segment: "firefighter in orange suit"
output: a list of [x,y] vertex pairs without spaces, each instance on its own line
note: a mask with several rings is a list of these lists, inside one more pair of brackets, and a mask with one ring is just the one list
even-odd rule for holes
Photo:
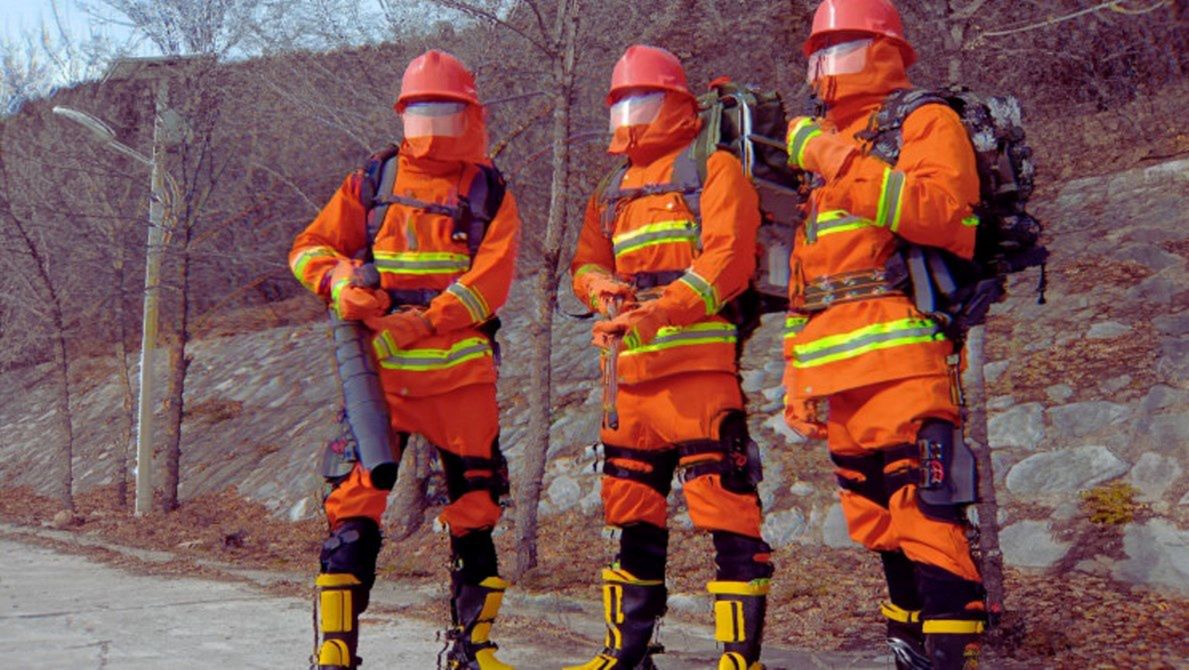
[[579,669],[652,668],[650,643],[654,627],[666,608],[665,570],[668,540],[666,502],[675,469],[681,474],[692,524],[711,533],[716,551],[717,576],[707,587],[715,599],[716,637],[725,647],[718,668],[757,669],[771,568],[769,547],[761,537],[761,509],[756,490],[758,455],[748,437],[743,398],[737,376],[738,327],[724,316],[724,308],[747,287],[754,270],[759,199],[736,158],[722,150],[709,155],[701,185],[681,174],[690,172],[690,148],[702,125],[680,61],[666,50],[639,45],[630,47],[615,66],[608,97],[613,135],[608,152],[626,159],[616,178],[590,200],[571,269],[576,297],[607,317],[594,327],[595,343],[601,346],[604,366],[613,346],[618,348],[618,426],[606,422],[600,435],[604,451],[602,498],[606,524],[619,529],[619,551],[613,563],[602,573],[607,631],[605,648]]
[[928,468],[951,463],[956,449],[967,449],[960,437],[953,344],[942,334],[938,324],[915,309],[911,296],[886,284],[885,265],[901,241],[938,247],[967,259],[973,255],[976,219],[972,208],[979,198],[979,180],[972,146],[957,114],[945,105],[925,105],[909,115],[902,126],[902,149],[894,166],[869,154],[870,147],[859,137],[890,92],[911,87],[905,70],[916,59],[895,9],[888,0],[825,0],[819,7],[804,51],[809,58],[808,77],[826,110],[823,118],[800,117],[789,122],[789,162],[820,177],[808,204],[807,222],[797,233],[791,263],[790,311],[784,343],[787,421],[801,433],[826,439],[839,483],[842,506],[852,539],[881,554],[891,600],[881,605],[898,668],[961,668],[976,652],[985,617],[980,575],[970,555],[964,504],[930,492],[923,482],[921,453],[929,453]]
[[[361,170],[350,175],[312,223],[296,237],[289,258],[291,269],[304,286],[328,302],[342,318],[366,323],[391,421],[391,448],[397,462],[410,434],[419,433],[436,446],[446,473],[450,501],[440,518],[450,532],[452,627],[449,632],[448,667],[481,670],[511,668],[496,658],[489,633],[507,583],[499,577],[492,531],[501,514],[497,499],[502,486],[494,343],[489,325],[508,295],[518,244],[520,222],[514,197],[503,194],[476,246],[455,233],[461,197],[490,172],[484,109],[477,96],[473,74],[451,54],[431,50],[408,64],[395,107],[404,124],[404,139],[394,160],[395,176],[391,191],[376,194],[390,201],[369,245],[368,204],[361,201],[365,175]],[[315,668],[356,668],[359,614],[366,608],[381,542],[379,527],[389,491],[377,488],[350,451],[328,458],[326,508],[330,532],[321,552],[319,639]],[[361,259],[369,259],[379,273],[380,288],[370,288],[360,280]]]

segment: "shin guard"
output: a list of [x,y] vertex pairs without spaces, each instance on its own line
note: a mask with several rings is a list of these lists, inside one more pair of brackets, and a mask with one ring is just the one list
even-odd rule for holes
[[570,666],[562,670],[655,670],[651,655],[663,653],[663,647],[651,642],[657,622],[666,612],[667,590],[662,580],[642,580],[623,569],[604,569],[602,574],[604,611],[607,630],[604,649],[591,660],[578,666]]
[[315,651],[310,666],[315,670],[325,670],[357,667],[361,661],[356,655],[358,639],[358,620],[364,587],[356,576],[346,573],[323,573],[316,578],[316,605],[315,619],[317,626]]
[[915,565],[918,589],[923,602],[921,619],[926,652],[931,660],[933,670],[961,670],[977,666],[981,636],[985,629],[984,592],[980,583],[960,578],[937,566],[919,563]]
[[452,628],[447,632],[446,667],[450,670],[513,670],[513,666],[504,663],[494,656],[497,646],[490,638],[491,629],[501,606],[503,595],[509,583],[497,576],[487,577],[477,584],[465,583],[457,572],[452,577],[451,600]]
[[715,639],[723,645],[723,652],[718,665],[718,670],[762,670],[760,659],[766,609],[766,599],[771,584],[767,578],[748,582],[714,581],[707,584],[707,589],[714,597]]

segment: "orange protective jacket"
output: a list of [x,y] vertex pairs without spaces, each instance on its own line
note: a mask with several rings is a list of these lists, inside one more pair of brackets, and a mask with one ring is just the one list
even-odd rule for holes
[[[600,221],[603,208],[596,195],[589,200],[571,269],[575,296],[586,305],[594,300],[587,282],[596,274],[613,275],[629,284],[636,273],[683,271],[682,277],[666,285],[655,302],[666,323],[651,342],[621,350],[618,360],[619,381],[630,384],[679,373],[697,371],[736,371],[736,327],[718,315],[723,306],[746,288],[755,268],[756,235],[759,224],[758,196],[735,156],[721,150],[710,155],[700,203],[701,229],[679,193],[654,194],[620,202],[608,238]],[[668,184],[677,158],[695,138],[701,126],[691,97],[669,94],[656,120],[627,139],[618,134],[611,151],[626,154],[630,162],[620,188],[629,189],[649,184]]]
[[[468,384],[496,382],[492,342],[476,327],[492,318],[507,298],[518,246],[520,221],[515,200],[508,191],[473,260],[464,241],[452,240],[452,219],[398,203],[390,205],[372,248],[383,289],[428,289],[440,291],[423,313],[434,327],[434,333],[401,351],[383,336],[371,338],[386,393],[407,396],[436,395]],[[365,209],[359,197],[362,172],[351,174],[311,224],[296,237],[288,259],[293,272],[304,285],[328,302],[331,296],[327,275],[339,260],[357,257],[366,245]],[[408,142],[402,145],[393,193],[425,202],[455,205],[459,193],[467,194],[471,178],[483,178],[474,163],[409,155]]]
[[948,373],[946,358],[953,351],[934,321],[916,311],[909,296],[889,295],[839,303],[814,313],[803,312],[805,286],[840,275],[881,270],[895,249],[898,237],[910,242],[940,247],[968,259],[973,253],[975,234],[973,208],[979,197],[979,182],[973,149],[957,113],[943,105],[927,105],[912,113],[902,124],[903,149],[895,166],[869,155],[855,134],[865,129],[889,92],[910,87],[898,48],[882,38],[873,43],[865,70],[859,73],[826,78],[820,86],[829,108],[821,129],[852,141],[856,147],[843,164],[836,178],[812,192],[805,225],[798,229],[791,261],[790,308],[784,341],[785,385],[791,405],[845,390],[896,379]]

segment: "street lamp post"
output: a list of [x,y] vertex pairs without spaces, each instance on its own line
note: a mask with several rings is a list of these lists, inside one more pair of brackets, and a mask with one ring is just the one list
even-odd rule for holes
[[[137,429],[135,514],[140,517],[151,511],[153,491],[152,470],[153,393],[155,385],[154,362],[158,326],[159,278],[166,216],[165,203],[169,196],[171,204],[178,191],[176,185],[164,170],[164,137],[177,134],[176,115],[165,114],[168,100],[168,82],[162,79],[157,87],[153,154],[151,158],[116,140],[114,132],[102,121],[84,112],[59,106],[53,108],[53,112],[87,127],[95,138],[106,146],[135,159],[151,168],[151,193],[145,271]],[[165,188],[168,179],[172,193],[167,197]]]

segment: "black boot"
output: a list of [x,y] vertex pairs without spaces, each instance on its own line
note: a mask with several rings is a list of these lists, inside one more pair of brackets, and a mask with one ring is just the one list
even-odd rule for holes
[[602,574],[604,607],[607,630],[604,649],[591,660],[578,666],[569,666],[562,670],[603,670],[608,667],[617,670],[656,670],[651,655],[663,652],[663,647],[651,642],[656,623],[666,610],[667,590],[662,580],[642,580],[623,569],[604,569]]
[[880,604],[881,613],[887,620],[887,642],[894,657],[897,670],[931,670],[932,665],[925,650],[921,621],[921,600],[917,590],[914,565],[903,552],[897,551],[879,551],[882,562],[891,602]]
[[762,670],[763,666],[759,663],[766,612],[766,599],[770,586],[769,579],[757,579],[749,582],[723,581],[710,582],[707,586],[708,591],[714,595],[715,639],[723,644],[723,653],[718,665],[718,670]]
[[926,564],[916,564],[916,570],[918,589],[923,600],[922,625],[927,653],[932,662],[932,670],[961,670],[977,666],[980,641],[985,628],[984,593],[981,584],[961,578],[939,567]]
[[498,646],[490,640],[490,632],[501,605],[503,594],[508,586],[506,581],[497,576],[488,577],[477,584],[463,583],[456,574],[452,582],[451,612],[453,627],[447,632],[446,667],[450,670],[513,670],[513,666],[501,662],[494,654]]
[[316,578],[315,621],[315,647],[311,662],[312,670],[329,670],[354,669],[362,663],[356,653],[359,634],[358,620],[361,613],[366,610],[375,575],[375,561],[382,541],[377,525],[370,519],[358,517],[347,519],[338,524],[324,543],[320,557],[321,574]]

